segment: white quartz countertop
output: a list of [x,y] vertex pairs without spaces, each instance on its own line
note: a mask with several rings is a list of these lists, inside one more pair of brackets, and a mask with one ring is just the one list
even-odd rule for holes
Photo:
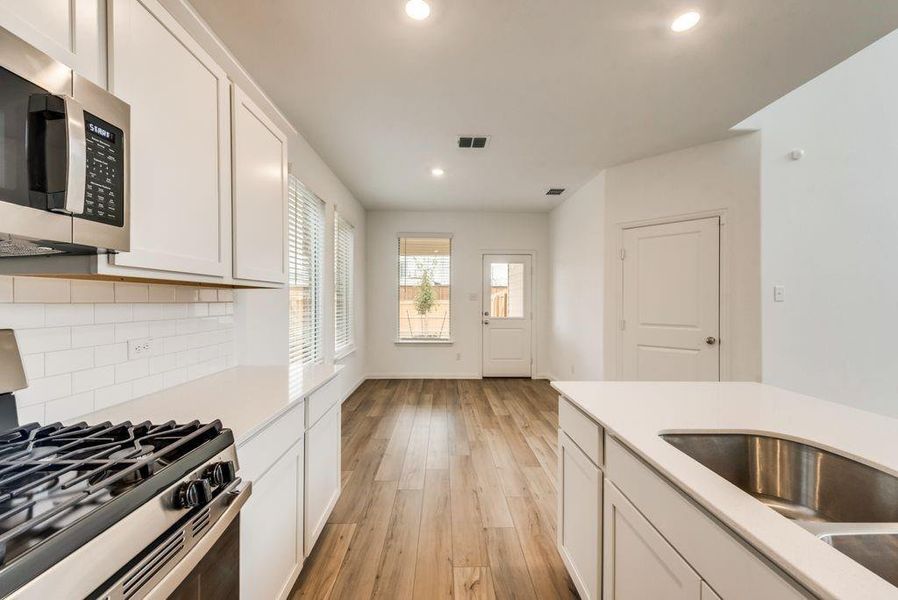
[[74,420],[92,423],[104,421],[119,422],[127,420],[134,422],[142,421],[163,422],[171,420],[182,422],[197,420],[208,422],[219,419],[224,427],[231,429],[239,446],[260,430],[303,401],[305,397],[335,377],[343,367],[339,365],[320,365],[303,371],[302,377],[295,378],[293,390],[289,387],[289,367],[236,367],[158,392],[100,410]]
[[898,598],[898,590],[789,520],[775,512],[664,441],[658,434],[666,432],[700,430],[720,432],[760,432],[808,442],[898,475],[898,420],[757,383],[575,382],[561,382],[551,384],[562,394],[599,422],[610,433],[775,563],[814,593],[826,598],[863,599]]

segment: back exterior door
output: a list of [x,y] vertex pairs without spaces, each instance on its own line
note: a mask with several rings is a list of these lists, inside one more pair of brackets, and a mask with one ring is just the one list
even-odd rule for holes
[[532,311],[531,302],[532,260],[530,255],[483,255],[483,309],[482,313],[483,357],[482,373],[484,377],[532,377],[532,367]]

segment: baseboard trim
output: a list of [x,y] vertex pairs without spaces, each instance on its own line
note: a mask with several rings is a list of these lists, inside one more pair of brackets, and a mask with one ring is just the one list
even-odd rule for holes
[[381,379],[482,379],[479,373],[415,373],[397,373],[395,374],[370,374],[365,378],[374,380]]

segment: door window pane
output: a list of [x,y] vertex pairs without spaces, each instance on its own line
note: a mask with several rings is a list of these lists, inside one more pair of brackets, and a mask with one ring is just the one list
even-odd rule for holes
[[497,318],[524,318],[524,265],[520,263],[492,263],[490,271],[491,289],[490,316]]

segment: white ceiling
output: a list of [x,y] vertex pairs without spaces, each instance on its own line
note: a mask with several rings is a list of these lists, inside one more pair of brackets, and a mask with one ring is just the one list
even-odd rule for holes
[[[433,0],[434,16],[423,24],[409,20],[403,12],[404,0],[190,0],[196,9],[356,196],[368,208],[548,211],[602,168],[723,137],[734,124],[898,26],[898,2],[874,0]],[[689,8],[698,8],[704,17],[699,27],[685,35],[669,31],[671,18]],[[467,154],[454,147],[458,134],[491,134],[488,151]],[[566,196],[548,198],[544,194],[548,187],[567,187]],[[447,170],[442,180],[430,176],[434,165]]]

